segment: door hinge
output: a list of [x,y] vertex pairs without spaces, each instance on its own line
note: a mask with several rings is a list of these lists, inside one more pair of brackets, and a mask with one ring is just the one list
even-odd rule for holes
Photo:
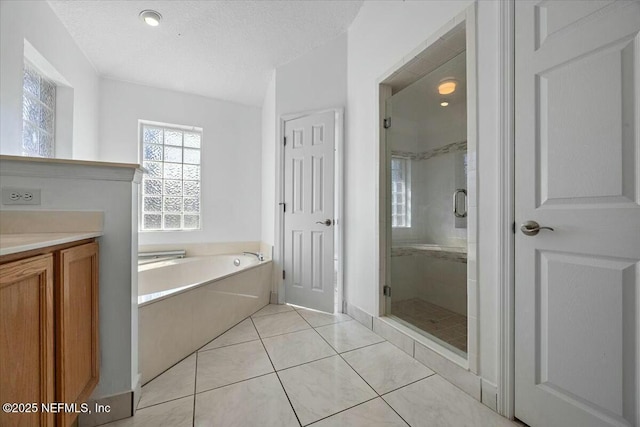
[[391,126],[391,118],[389,117],[390,118],[385,118],[383,121],[383,125],[384,129],[389,129]]
[[391,297],[391,287],[389,285],[385,285],[383,288],[383,295],[387,297]]
[[286,276],[285,271],[284,269],[282,272],[282,279],[285,280]]
[[283,212],[286,213],[286,203],[282,202],[278,204],[283,206]]
[[287,138],[286,135],[283,139],[284,146],[286,146],[287,142]]
[[516,224],[514,221],[512,224],[512,231],[515,235],[516,231]]

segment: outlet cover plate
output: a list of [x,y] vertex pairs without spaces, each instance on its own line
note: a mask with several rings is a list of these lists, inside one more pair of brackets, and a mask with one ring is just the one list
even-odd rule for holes
[[13,188],[3,187],[1,191],[1,200],[3,205],[41,205],[41,189]]

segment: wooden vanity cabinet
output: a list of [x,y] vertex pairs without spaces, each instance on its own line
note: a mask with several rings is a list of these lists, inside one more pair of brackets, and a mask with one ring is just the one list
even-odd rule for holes
[[[54,401],[54,314],[53,299],[54,263],[52,254],[48,254],[0,265],[0,403],[34,403]],[[54,414],[48,414],[30,407],[31,413],[12,413],[0,412],[0,426],[54,426]]]
[[[98,244],[93,242],[59,251],[57,258],[58,264],[57,279],[55,288],[56,328],[56,398],[57,402],[76,403],[78,408],[87,400],[99,381],[98,344]],[[78,415],[72,412],[62,412],[58,420],[58,426],[70,426]]]
[[[99,381],[98,292],[98,244],[94,241],[84,241],[43,249],[41,254],[25,253],[26,258],[16,259],[19,254],[0,257],[0,403],[10,402],[23,403],[45,403],[62,402],[68,404],[77,404],[77,410],[88,398]],[[40,411],[34,414],[14,414],[0,413],[0,426],[53,426],[64,427],[72,425],[78,416],[76,412],[47,413]]]

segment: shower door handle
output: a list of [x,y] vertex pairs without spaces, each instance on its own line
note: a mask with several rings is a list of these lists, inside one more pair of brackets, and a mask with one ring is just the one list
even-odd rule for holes
[[[456,189],[454,193],[453,194],[453,213],[456,218],[465,218],[467,215],[467,191],[464,189]],[[464,210],[463,212],[459,212],[458,207],[459,203],[458,202],[459,196],[458,198],[459,193],[464,195]]]

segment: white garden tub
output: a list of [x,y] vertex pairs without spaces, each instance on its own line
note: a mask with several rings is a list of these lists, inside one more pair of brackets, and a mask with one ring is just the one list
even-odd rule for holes
[[260,308],[268,304],[271,287],[271,260],[259,261],[254,255],[224,255],[189,257],[141,265],[138,270],[139,364],[144,384]]

